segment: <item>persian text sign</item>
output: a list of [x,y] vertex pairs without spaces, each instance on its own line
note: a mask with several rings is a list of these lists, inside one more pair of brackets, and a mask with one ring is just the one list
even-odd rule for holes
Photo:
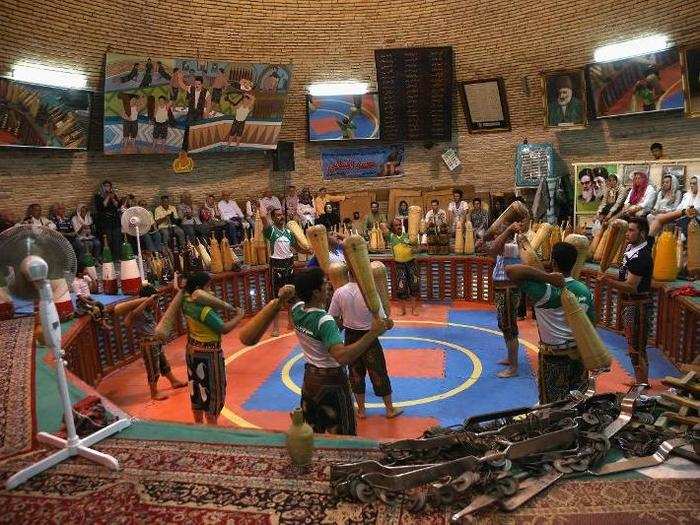
[[384,146],[360,148],[323,148],[321,154],[321,164],[324,180],[354,178],[394,177],[403,175],[402,165],[404,158],[404,147],[400,145],[394,146]]

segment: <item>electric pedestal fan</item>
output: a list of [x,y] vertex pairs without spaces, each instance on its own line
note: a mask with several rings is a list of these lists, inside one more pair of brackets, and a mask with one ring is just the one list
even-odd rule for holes
[[64,352],[61,347],[61,329],[58,314],[53,300],[50,279],[65,278],[69,285],[75,276],[77,263],[71,244],[60,234],[43,226],[18,225],[0,233],[0,269],[6,277],[10,294],[18,298],[39,300],[39,310],[45,343],[54,352],[59,391],[63,406],[67,440],[44,432],[37,433],[37,440],[61,449],[42,460],[16,473],[6,481],[6,489],[12,489],[45,470],[74,455],[79,455],[115,470],[119,469],[119,463],[114,457],[89,448],[93,444],[131,425],[131,420],[121,419],[85,438],[79,438],[76,433],[71,402],[69,396],[65,369]]
[[138,206],[134,206],[127,209],[123,212],[121,220],[122,231],[136,238],[137,246],[137,259],[141,281],[145,283],[145,275],[140,240],[141,232],[148,232],[153,224],[154,219],[150,212],[144,208]]

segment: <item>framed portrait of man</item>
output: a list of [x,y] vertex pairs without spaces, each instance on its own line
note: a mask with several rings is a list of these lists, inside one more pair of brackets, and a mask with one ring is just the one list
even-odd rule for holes
[[685,95],[685,113],[687,117],[700,117],[700,43],[693,46],[686,47],[681,50],[681,59],[683,75],[683,87]]
[[575,206],[577,214],[595,214],[606,197],[608,190],[617,185],[617,174],[618,168],[617,164],[597,164],[595,165],[577,165],[577,171],[575,174]]
[[567,129],[581,129],[587,125],[587,114],[585,80],[582,68],[572,70],[563,70],[541,73],[544,102],[544,119],[546,128]]

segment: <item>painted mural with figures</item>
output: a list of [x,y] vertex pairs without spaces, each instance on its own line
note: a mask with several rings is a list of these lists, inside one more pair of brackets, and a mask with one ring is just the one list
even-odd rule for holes
[[217,152],[248,149],[275,149],[282,122],[287,96],[291,81],[292,69],[290,65],[255,64],[213,60],[187,59],[172,59],[116,54],[107,54],[105,71],[104,130],[104,153],[109,154],[152,154],[175,153],[182,150],[190,152]]

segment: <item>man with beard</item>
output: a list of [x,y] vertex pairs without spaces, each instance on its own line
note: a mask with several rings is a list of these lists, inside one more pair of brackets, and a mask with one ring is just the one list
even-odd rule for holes
[[548,121],[550,126],[568,126],[582,123],[583,119],[583,109],[580,99],[573,96],[573,86],[571,78],[567,75],[558,77],[556,81],[557,99],[548,104]]
[[581,187],[581,191],[578,197],[582,203],[590,203],[596,201],[596,196],[593,183],[593,171],[589,168],[584,168],[579,172],[578,176]]

